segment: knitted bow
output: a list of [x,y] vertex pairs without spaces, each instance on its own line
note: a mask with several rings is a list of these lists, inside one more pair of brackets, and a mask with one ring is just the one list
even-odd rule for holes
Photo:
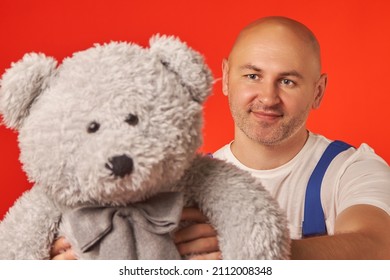
[[171,192],[158,194],[144,202],[135,203],[125,207],[86,207],[74,209],[67,212],[63,215],[64,224],[67,224],[68,232],[76,243],[76,247],[80,249],[81,258],[96,259],[181,259],[172,240],[170,233],[179,225],[183,202],[183,194]]

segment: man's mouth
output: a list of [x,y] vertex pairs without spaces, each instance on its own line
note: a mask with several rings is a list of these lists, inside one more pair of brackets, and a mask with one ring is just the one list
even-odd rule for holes
[[255,118],[259,120],[264,121],[270,122],[278,120],[283,116],[281,113],[277,112],[258,111],[257,111],[251,111],[251,112]]

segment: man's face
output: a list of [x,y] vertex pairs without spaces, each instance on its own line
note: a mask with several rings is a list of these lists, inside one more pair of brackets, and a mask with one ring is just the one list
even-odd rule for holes
[[[224,61],[223,69],[224,75],[224,93],[228,95],[230,108],[236,127],[236,134],[242,134],[254,141],[266,145],[272,145],[277,144],[299,133],[305,133],[305,126],[307,118],[311,109],[318,107],[321,97],[318,84],[321,83],[318,66],[312,48],[295,35],[282,30],[263,30],[256,32],[248,32],[240,37],[232,51],[228,61]],[[322,93],[326,82],[326,76],[322,84]]]

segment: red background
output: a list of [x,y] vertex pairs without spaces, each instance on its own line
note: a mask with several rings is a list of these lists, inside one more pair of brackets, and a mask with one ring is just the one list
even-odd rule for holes
[[[321,109],[313,112],[309,121],[309,128],[330,138],[338,138],[357,146],[365,141],[389,163],[390,159],[388,124],[390,92],[389,88],[390,40],[390,1],[382,0],[361,1],[353,0],[315,1],[311,0],[267,1],[256,0],[234,1],[221,1],[199,0],[195,1],[169,0],[162,1],[116,0],[105,1],[93,0],[70,0],[64,1],[42,0],[29,1],[15,0],[0,0],[0,75],[14,61],[18,60],[27,52],[42,52],[60,60],[76,51],[90,47],[95,41],[100,43],[116,40],[130,41],[147,46],[148,38],[153,34],[158,33],[178,36],[204,55],[216,78],[221,77],[221,61],[228,53],[238,31],[246,24],[262,16],[277,15],[288,16],[304,23],[315,32],[322,46],[323,68],[329,75],[329,84]],[[30,187],[18,161],[17,133],[0,126],[0,219],[22,192]],[[202,151],[212,152],[233,138],[233,126],[226,99],[221,92],[221,82],[216,82],[212,97],[206,102],[205,111],[204,145]]]

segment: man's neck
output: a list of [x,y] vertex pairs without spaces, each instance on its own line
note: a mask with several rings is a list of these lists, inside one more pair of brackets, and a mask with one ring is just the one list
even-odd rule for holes
[[234,155],[241,163],[250,168],[260,170],[267,170],[276,168],[281,166],[293,159],[301,150],[306,142],[309,134],[307,130],[303,130],[281,143],[273,145],[265,145],[252,140],[241,134],[236,135],[231,147],[232,152]]

